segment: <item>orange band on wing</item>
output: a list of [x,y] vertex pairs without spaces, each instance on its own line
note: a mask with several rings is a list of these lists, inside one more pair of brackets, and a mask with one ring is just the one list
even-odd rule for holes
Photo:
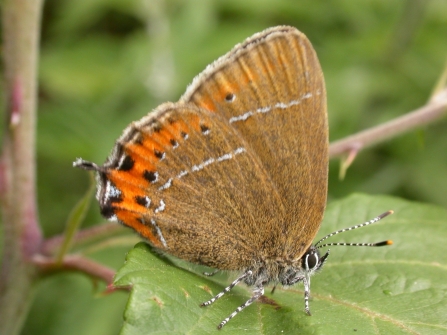
[[150,225],[144,224],[140,221],[142,219],[135,213],[130,212],[125,210],[116,209],[115,213],[118,219],[125,225],[133,229],[143,237],[149,241],[153,245],[156,247],[162,248],[163,246],[159,239],[154,233],[153,229]]

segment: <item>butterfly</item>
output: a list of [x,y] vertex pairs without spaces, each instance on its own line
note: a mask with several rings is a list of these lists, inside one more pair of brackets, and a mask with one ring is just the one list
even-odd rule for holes
[[[322,221],[326,203],[328,182],[328,128],[325,85],[322,70],[315,52],[306,36],[293,27],[277,26],[252,36],[210,65],[196,77],[178,102],[162,104],[142,119],[129,125],[118,140],[103,166],[79,159],[73,165],[97,173],[97,197],[103,216],[132,228],[155,248],[184,260],[222,270],[238,271],[239,275],[225,290],[201,305],[208,306],[242,281],[253,288],[252,297],[219,324],[219,329],[238,313],[263,295],[265,286],[270,284],[287,286],[304,283],[305,310],[309,315],[310,276],[323,266],[330,252],[320,256],[318,244],[312,245]],[[391,212],[387,212],[364,224],[346,230],[374,223]],[[391,244],[385,241],[366,245],[375,246]]]

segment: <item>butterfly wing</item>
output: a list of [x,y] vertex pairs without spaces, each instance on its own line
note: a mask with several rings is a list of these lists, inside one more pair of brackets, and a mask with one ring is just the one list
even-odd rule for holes
[[129,126],[117,142],[113,151],[106,163],[98,169],[98,197],[103,215],[133,228],[158,248],[186,260],[222,269],[235,270],[246,268],[254,261],[269,259],[298,259],[305,252],[318,230],[325,206],[327,186],[327,125],[324,81],[315,53],[306,37],[294,28],[276,27],[257,34],[211,65],[195,79],[180,102],[163,104],[152,113]]
[[286,210],[286,218],[279,217],[272,223],[275,228],[284,232],[275,247],[283,246],[285,255],[300,257],[312,242],[320,226],[326,202],[328,170],[328,131],[326,105],[326,93],[322,71],[315,52],[307,38],[295,28],[282,26],[269,29],[253,36],[211,65],[194,80],[181,100],[193,104],[222,115],[249,145],[270,177]]
[[279,195],[272,187],[272,183],[256,156],[252,154],[248,145],[227,121],[219,115],[192,105],[167,103],[158,107],[156,111],[129,126],[117,143],[114,151],[100,173],[99,194],[100,203],[104,215],[114,218],[135,230],[157,247],[186,260],[222,269],[236,270],[247,267],[259,251],[259,230],[266,232],[271,236],[266,240],[277,240],[277,233],[269,222],[276,217],[281,217],[284,213]]

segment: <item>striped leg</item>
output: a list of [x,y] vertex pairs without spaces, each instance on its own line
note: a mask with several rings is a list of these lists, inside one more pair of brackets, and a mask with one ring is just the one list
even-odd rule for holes
[[310,277],[305,277],[303,278],[304,290],[305,309],[305,310],[308,315],[310,316],[311,314],[309,307],[310,286]]
[[220,329],[241,311],[250,305],[264,294],[264,290],[263,286],[260,286],[255,288],[253,292],[253,296],[243,304],[240,306],[231,314],[219,324],[217,328]]
[[221,292],[209,300],[201,304],[200,306],[208,306],[215,302],[217,299],[221,298],[224,294],[228,292],[241,281],[252,274],[252,273],[251,269],[243,274],[235,280],[227,287]]

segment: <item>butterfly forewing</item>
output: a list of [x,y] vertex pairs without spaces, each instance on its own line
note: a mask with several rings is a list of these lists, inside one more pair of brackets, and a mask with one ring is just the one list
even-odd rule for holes
[[[286,218],[279,216],[269,223],[282,233],[277,242],[283,246],[285,255],[300,257],[311,243],[319,228],[326,203],[328,162],[328,137],[326,113],[326,96],[323,75],[316,55],[310,43],[303,34],[292,28],[278,27],[257,34],[214,63],[195,79],[181,100],[189,102],[208,110],[222,115],[228,122],[249,145],[258,158],[273,184],[273,190],[279,193],[282,204],[286,211]],[[296,244],[296,236],[307,236],[299,239],[306,243]],[[259,230],[259,234],[268,234],[269,230]]]
[[247,267],[254,259],[261,259],[259,244],[269,249],[271,242],[277,240],[282,232],[275,231],[272,221],[285,218],[285,210],[270,178],[249,146],[222,116],[190,104],[163,104],[152,114],[130,126],[118,143],[120,153],[109,165],[117,166],[129,156],[134,162],[131,169],[116,168],[108,172],[108,179],[121,193],[121,200],[110,203],[118,220],[132,227],[159,248],[186,260],[222,269],[236,270]]

